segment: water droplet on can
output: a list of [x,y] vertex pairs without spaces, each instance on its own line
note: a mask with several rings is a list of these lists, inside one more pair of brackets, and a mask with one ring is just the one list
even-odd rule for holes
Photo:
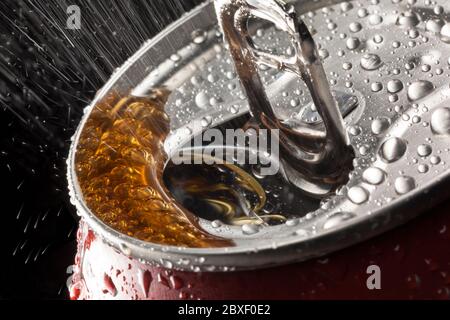
[[352,64],[348,62],[345,62],[343,65],[343,69],[346,70],[351,70],[352,68]]
[[341,9],[343,12],[347,12],[351,10],[353,7],[354,6],[350,3],[346,1],[346,2],[341,3]]
[[437,34],[441,32],[443,25],[444,27],[444,22],[440,19],[431,19],[426,22],[426,30]]
[[143,291],[146,298],[150,297],[149,296],[149,292],[151,284],[153,280],[153,278],[151,272],[147,270],[143,271],[145,272],[140,271],[141,276],[140,277],[140,281],[141,287]]
[[369,197],[368,191],[362,187],[358,186],[357,186],[349,189],[347,196],[350,200],[351,201],[356,204],[361,204],[367,201]]
[[215,220],[211,222],[211,226],[214,228],[218,228],[222,226],[223,225],[222,221],[218,220]]
[[369,23],[372,25],[377,25],[382,23],[383,22],[383,18],[379,15],[378,14],[374,14],[369,17]]
[[440,135],[450,135],[450,108],[444,107],[443,107],[436,109],[433,113],[431,119],[431,128],[434,133]]
[[429,170],[429,166],[425,164],[422,164],[418,166],[418,172],[421,173],[427,173]]
[[363,18],[367,16],[369,14],[367,9],[366,8],[362,8],[360,9],[359,9],[357,13],[359,18]]
[[383,88],[383,87],[382,83],[378,82],[375,82],[371,84],[371,88],[372,92],[380,92]]
[[259,232],[259,226],[254,224],[244,224],[242,227],[242,232],[247,235],[251,235],[255,234]]
[[327,219],[322,228],[326,230],[334,228],[347,221],[350,220],[355,217],[355,215],[351,213],[345,212],[340,212],[332,215]]
[[299,237],[303,238],[308,236],[309,233],[307,233],[309,232],[303,229],[298,229],[294,234]]
[[390,119],[385,117],[381,117],[374,120],[373,121],[371,125],[372,132],[377,135],[381,134],[382,133],[388,129],[390,125]]
[[398,194],[403,195],[408,193],[414,189],[415,189],[415,180],[411,177],[405,176],[403,176],[396,179],[394,185],[395,185],[395,189]]
[[202,117],[201,123],[202,127],[207,127],[211,125],[212,121],[212,117],[211,116],[207,116],[203,118]]
[[381,44],[384,40],[383,36],[382,36],[378,34],[373,37],[373,41],[377,44]]
[[181,60],[181,59],[180,55],[176,54],[172,54],[170,57],[170,60],[174,61],[172,62],[177,62]]
[[357,136],[361,134],[362,129],[358,126],[352,126],[348,128],[348,130],[349,134],[353,136]]
[[170,284],[173,289],[178,290],[182,289],[184,286],[184,282],[179,277],[172,275],[171,275],[169,279]]
[[425,80],[421,80],[413,83],[409,86],[408,91],[408,97],[411,101],[415,101],[420,99],[428,95],[433,91],[434,87],[434,85],[430,82]]
[[105,286],[106,292],[109,292],[113,297],[117,295],[117,290],[115,285],[112,280],[110,276],[105,273],[104,276],[103,281]]
[[294,226],[298,225],[299,222],[298,219],[291,219],[287,220],[285,224],[288,226]]
[[380,151],[380,155],[382,159],[386,162],[391,163],[396,161],[400,159],[405,153],[407,149],[407,145],[406,144],[402,139],[398,138],[391,138],[386,141],[385,141],[381,147]]
[[196,95],[195,100],[195,102],[198,108],[199,107],[201,109],[205,109],[209,106],[210,98],[205,91],[201,91]]
[[440,36],[441,34],[441,40],[446,43],[449,44],[450,44],[450,23],[446,23],[442,28],[441,31]]
[[351,37],[353,38],[349,38],[346,42],[346,45],[349,50],[354,50],[358,48],[360,44],[360,40],[358,38],[354,37]]
[[420,23],[420,19],[418,15],[416,13],[409,11],[400,14],[397,19],[397,25],[408,28],[410,28],[414,27]]
[[361,64],[362,68],[366,70],[371,71],[375,70],[381,67],[382,63],[383,64],[381,59],[378,55],[374,54],[365,54],[361,59]]
[[430,155],[432,153],[432,149],[430,145],[423,144],[419,146],[417,150],[418,155],[422,157],[426,157]]
[[205,42],[207,38],[207,34],[206,31],[202,30],[197,30],[192,33],[192,39],[193,43],[197,44],[201,44]]
[[230,108],[230,112],[233,114],[237,114],[239,111],[239,106],[235,105],[232,105]]
[[378,185],[384,182],[385,178],[385,173],[384,171],[380,169],[375,167],[373,167],[366,169],[363,173],[363,180],[372,185]]
[[320,49],[319,52],[319,54],[320,58],[325,59],[329,57],[329,53],[328,51],[324,49]]
[[431,164],[436,165],[440,163],[441,161],[440,157],[436,156],[432,156],[430,159]]
[[403,88],[403,84],[402,81],[398,80],[399,79],[396,79],[389,81],[387,85],[388,92],[392,93],[396,93],[400,92]]
[[126,255],[126,256],[130,256],[131,255],[131,251],[130,248],[128,248],[125,244],[121,243],[119,246],[122,253]]
[[362,30],[362,26],[361,24],[357,22],[354,22],[349,25],[349,27],[350,31],[354,33],[356,33]]

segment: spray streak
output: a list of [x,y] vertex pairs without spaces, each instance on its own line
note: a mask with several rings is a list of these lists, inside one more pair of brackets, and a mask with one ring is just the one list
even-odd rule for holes
[[[70,114],[62,117],[61,113],[68,112],[71,106],[76,107],[72,111],[76,123],[80,115],[80,110],[86,102],[91,100],[94,93],[109,77],[113,70],[122,64],[125,59],[134,53],[144,41],[150,38],[176,17],[192,5],[192,1],[111,1],[106,2],[81,0],[75,1],[31,1],[2,2],[0,19],[2,20],[1,35],[4,44],[0,48],[1,59],[0,64],[1,86],[0,91],[3,103],[13,107],[7,108],[18,117],[33,123],[39,134],[45,137],[56,130],[58,123],[53,120],[52,125],[47,123],[49,118],[65,119],[62,123],[67,126],[66,119],[72,120]],[[66,30],[67,15],[66,10],[70,5],[80,6],[82,17],[82,30]]]

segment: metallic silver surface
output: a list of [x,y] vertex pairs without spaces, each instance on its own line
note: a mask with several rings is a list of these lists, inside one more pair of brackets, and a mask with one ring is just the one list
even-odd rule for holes
[[[164,246],[143,242],[123,235],[105,225],[85,205],[74,168],[74,159],[80,134],[93,106],[111,90],[124,93],[144,94],[148,88],[165,85],[172,91],[166,109],[171,119],[172,132],[166,141],[166,151],[170,154],[204,129],[205,118],[209,128],[221,125],[249,112],[248,103],[235,75],[232,60],[223,44],[212,1],[200,6],[148,42],[118,70],[89,107],[74,139],[68,161],[68,180],[72,200],[80,215],[99,236],[123,253],[151,264],[191,271],[227,271],[267,267],[309,259],[355,244],[404,223],[450,195],[450,95],[448,58],[450,54],[450,27],[447,23],[440,30],[433,21],[448,18],[450,3],[442,0],[436,2],[414,1],[366,0],[346,2],[325,1],[299,1],[295,4],[315,39],[332,90],[358,98],[358,107],[344,119],[356,157],[349,181],[317,209],[306,213],[294,200],[290,210],[301,212],[298,218],[281,225],[260,228],[257,233],[247,234],[235,226],[213,226],[210,221],[200,220],[201,226],[210,233],[235,240],[236,247],[213,249],[194,249]],[[304,83],[295,75],[260,67],[261,78],[278,119],[299,120],[304,109],[312,100]],[[269,26],[255,26],[257,44],[267,51],[289,47],[289,39],[283,39],[284,32]],[[195,103],[199,94],[208,96],[206,105]]]
[[[276,0],[215,0],[215,4],[217,16],[241,83],[247,98],[252,116],[262,128],[279,130],[280,150],[288,180],[307,192],[318,197],[324,197],[348,180],[348,174],[352,166],[353,153],[337,103],[333,96],[314,41],[306,25],[297,15],[295,7]],[[316,108],[324,124],[325,130],[319,128],[314,124],[291,121],[288,126],[278,119],[267,97],[258,69],[261,64],[281,71],[293,73],[302,79],[306,84]],[[271,22],[288,34],[295,53],[291,57],[281,56],[256,48],[249,31],[249,21],[250,17],[258,17]],[[303,183],[306,179],[310,183]]]

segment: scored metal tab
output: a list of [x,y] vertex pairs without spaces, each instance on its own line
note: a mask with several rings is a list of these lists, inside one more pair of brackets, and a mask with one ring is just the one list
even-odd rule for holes
[[[324,197],[348,180],[348,174],[352,168],[353,153],[337,103],[333,96],[314,41],[306,25],[297,15],[295,7],[278,0],[215,0],[217,15],[237,71],[241,83],[247,98],[253,119],[263,128],[279,130],[280,149],[285,171],[289,172],[286,176],[289,181],[310,194],[319,197]],[[281,71],[294,73],[304,81],[310,93],[316,109],[326,129],[317,128],[316,123],[296,123],[295,118],[286,123],[280,122],[265,92],[258,70],[258,65],[264,65]],[[247,28],[250,17],[258,17],[274,23],[277,27],[288,34],[295,53],[290,57],[281,56],[256,48]]]

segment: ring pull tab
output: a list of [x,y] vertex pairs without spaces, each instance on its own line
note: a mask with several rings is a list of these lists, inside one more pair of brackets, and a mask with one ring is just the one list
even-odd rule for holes
[[[337,103],[332,94],[314,41],[306,25],[298,17],[294,7],[286,5],[282,0],[215,0],[217,16],[235,65],[236,70],[248,100],[251,115],[260,127],[273,130],[278,128],[282,164],[286,179],[313,196],[318,197],[326,196],[339,186],[347,182],[354,156]],[[279,70],[296,74],[304,81],[310,93],[317,110],[323,121],[323,126],[304,123],[287,126],[277,118],[266,93],[258,71],[258,65],[265,65]],[[288,33],[295,52],[293,57],[280,56],[257,49],[253,42],[248,29],[248,22],[251,17],[256,17],[273,23],[283,31]]]

